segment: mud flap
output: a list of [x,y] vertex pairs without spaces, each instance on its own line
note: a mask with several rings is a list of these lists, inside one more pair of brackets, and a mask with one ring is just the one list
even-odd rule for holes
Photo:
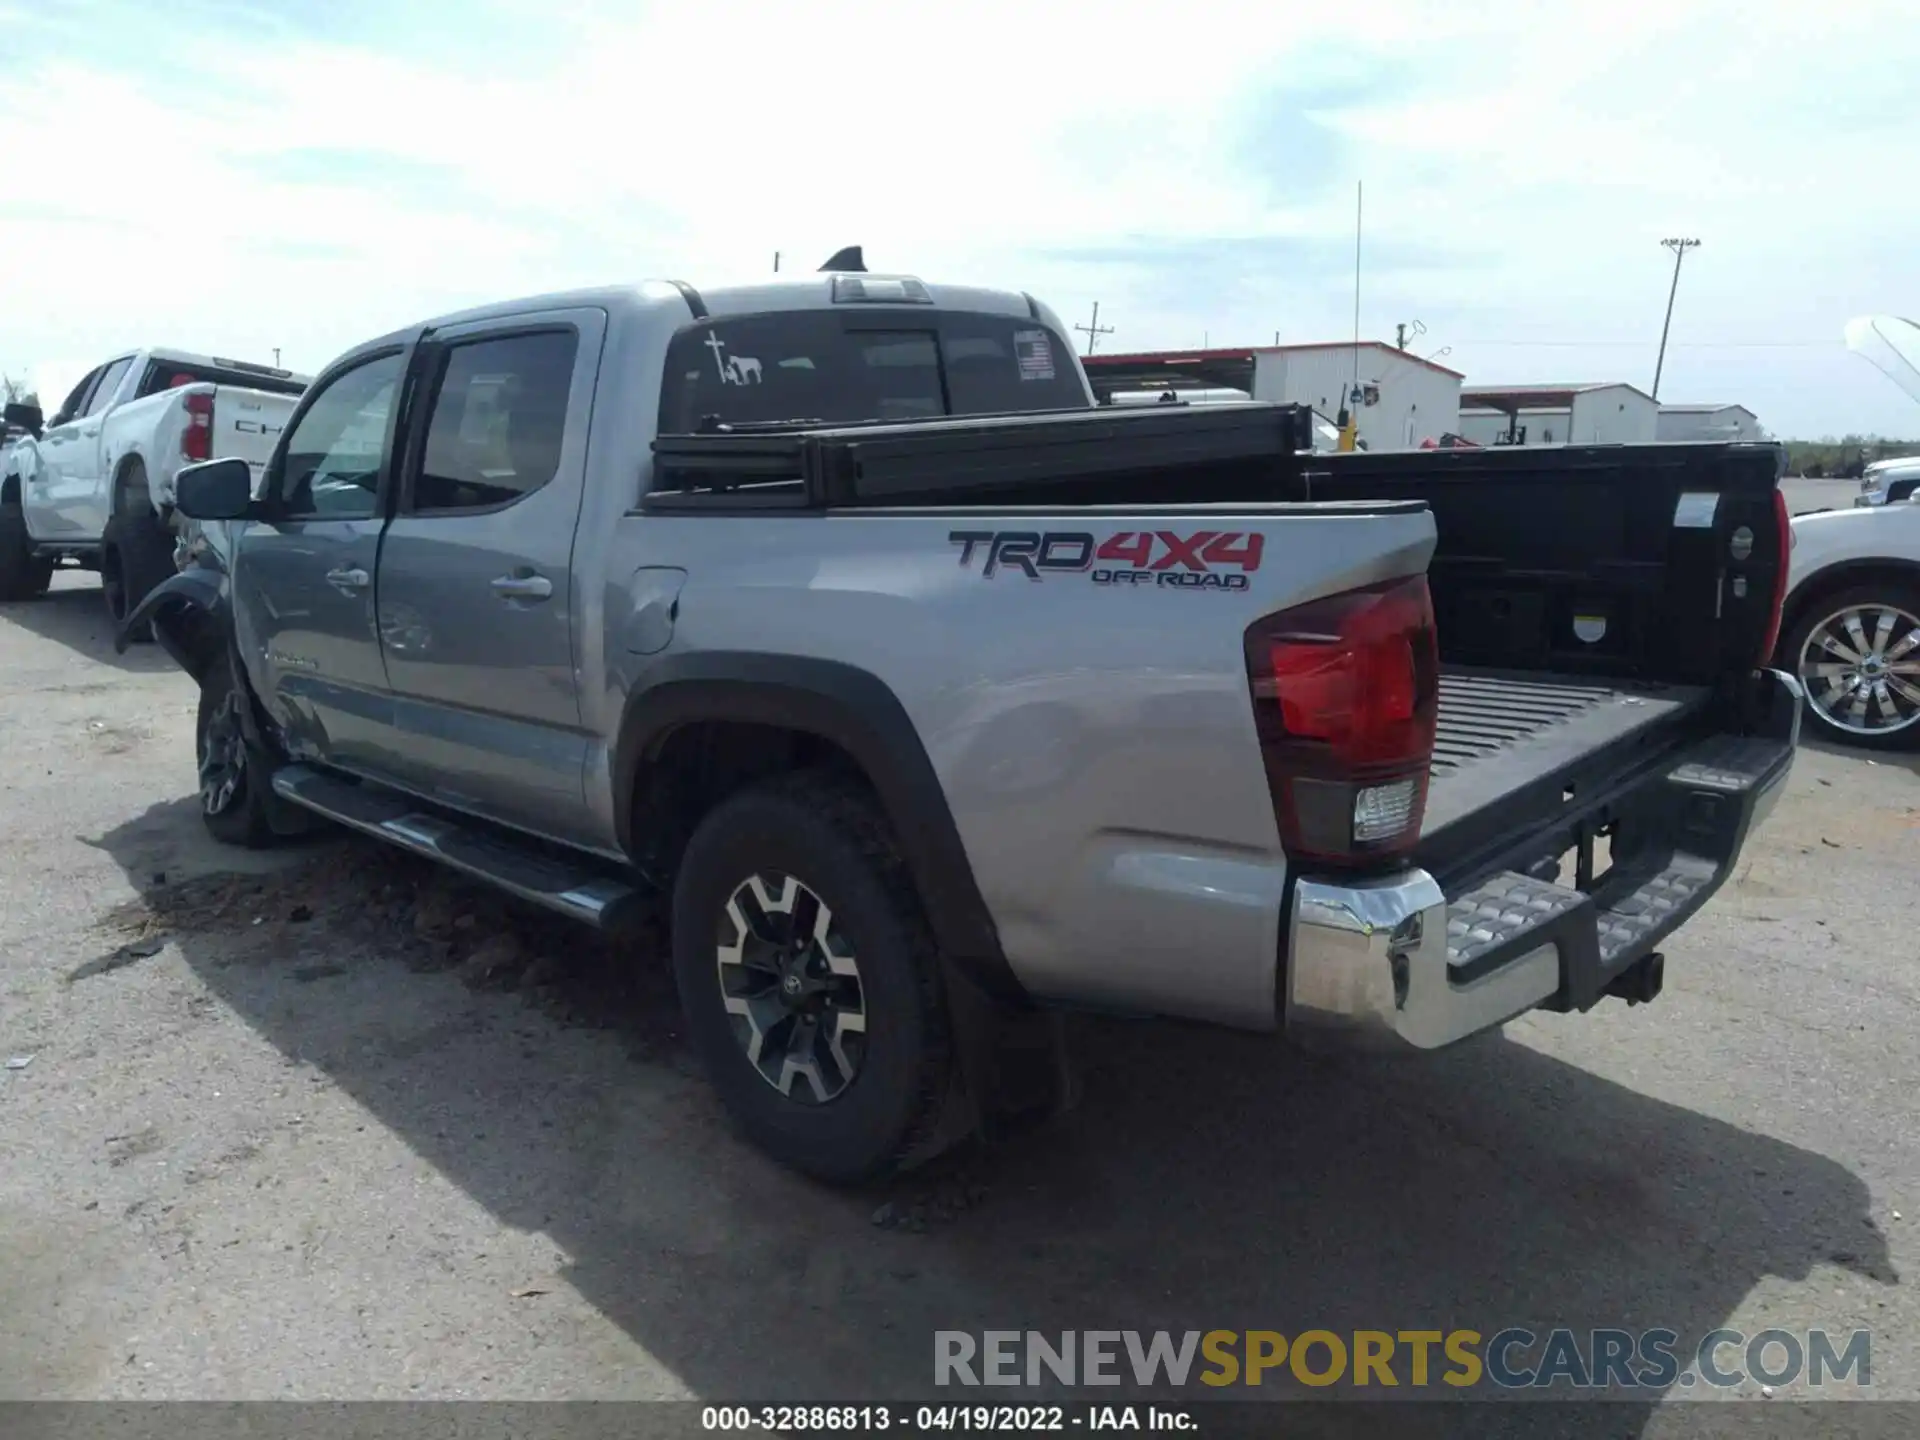
[[1009,1139],[1061,1115],[1072,1107],[1077,1089],[1065,1046],[1064,1017],[1057,1012],[996,997],[966,973],[965,967],[948,962],[944,967],[950,1021],[961,1083],[966,1093],[971,1129],[989,1144]]

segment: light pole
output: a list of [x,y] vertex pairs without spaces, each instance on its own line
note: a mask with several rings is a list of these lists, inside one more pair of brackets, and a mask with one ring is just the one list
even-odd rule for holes
[[1661,240],[1661,244],[1674,252],[1675,265],[1661,338],[1652,390],[1652,398],[1657,400],[1674,303],[1681,266],[1687,251],[1699,247],[1701,243],[1697,238],[1682,238],[1672,237]]

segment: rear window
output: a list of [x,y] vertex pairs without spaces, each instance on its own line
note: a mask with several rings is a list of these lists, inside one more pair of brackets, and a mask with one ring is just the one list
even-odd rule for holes
[[230,368],[155,360],[150,363],[139,390],[141,398],[187,384],[206,383],[250,388],[270,393],[294,396],[301,394],[305,387],[300,381],[281,376]]
[[1052,331],[1034,321],[1002,316],[933,312],[848,315],[842,311],[812,310],[718,318],[682,330],[669,345],[659,427],[662,433],[690,433],[715,423],[907,421],[953,415],[1039,411],[1089,407],[1071,352]]

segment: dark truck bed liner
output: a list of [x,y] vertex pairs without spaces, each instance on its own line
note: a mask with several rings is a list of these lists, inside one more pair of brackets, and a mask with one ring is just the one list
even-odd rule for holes
[[1440,710],[1424,834],[1434,836],[1465,817],[1539,782],[1555,779],[1595,751],[1640,737],[1650,730],[1671,728],[1706,706],[1711,692],[1705,688],[1445,667],[1440,680]]
[[1595,826],[1605,823],[1603,792],[1631,781],[1714,731],[1709,687],[1531,672],[1517,673],[1454,665],[1443,667],[1434,761],[1418,859],[1451,889],[1515,864],[1515,849],[1537,834],[1542,864],[1567,848],[1567,818],[1579,814]]

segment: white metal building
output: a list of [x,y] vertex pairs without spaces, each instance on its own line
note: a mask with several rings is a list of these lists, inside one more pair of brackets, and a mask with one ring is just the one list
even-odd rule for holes
[[1739,404],[1673,405],[1662,404],[1658,409],[1657,438],[1663,441],[1716,441],[1752,442],[1766,439],[1765,432],[1753,412]]
[[1355,410],[1358,438],[1370,450],[1406,450],[1459,429],[1462,375],[1458,372],[1379,342],[1364,342],[1357,346],[1347,343],[1084,356],[1082,362],[1097,392],[1104,396],[1172,389],[1177,395],[1224,388],[1241,391],[1260,401],[1308,405],[1327,418],[1336,416],[1356,387],[1361,395]]
[[1480,445],[1521,443],[1529,445],[1644,443],[1656,440],[1661,407],[1648,394],[1624,382],[1557,385],[1475,386],[1462,390],[1460,434]]

